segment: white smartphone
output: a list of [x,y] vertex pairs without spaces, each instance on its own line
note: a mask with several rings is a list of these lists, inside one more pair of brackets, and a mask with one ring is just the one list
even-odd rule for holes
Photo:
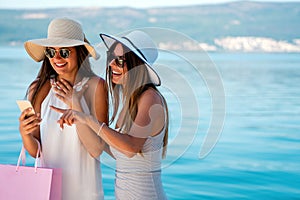
[[25,117],[28,117],[35,114],[34,108],[33,107],[30,101],[26,100],[18,100],[16,101],[22,113],[25,109],[26,109],[30,107],[31,109],[32,107],[32,109],[28,115]]

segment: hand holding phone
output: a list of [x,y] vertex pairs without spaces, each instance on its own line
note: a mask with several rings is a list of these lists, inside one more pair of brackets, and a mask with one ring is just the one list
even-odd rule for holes
[[25,109],[30,108],[32,108],[29,114],[25,116],[28,117],[29,117],[35,114],[34,108],[33,107],[30,101],[26,100],[17,100],[17,103],[22,113]]

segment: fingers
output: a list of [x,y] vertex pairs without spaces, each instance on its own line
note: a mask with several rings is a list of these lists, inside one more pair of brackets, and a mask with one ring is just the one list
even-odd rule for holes
[[55,94],[57,98],[65,103],[71,108],[78,106],[78,103],[79,101],[82,97],[88,86],[86,84],[80,89],[83,89],[83,91],[78,90],[74,90],[72,84],[71,84],[67,81],[64,79],[60,79],[59,81],[55,82],[56,86],[54,87],[53,87]]
[[65,114],[65,118],[64,119],[66,123],[70,126],[74,123],[74,116],[72,111],[70,109],[68,113],[67,111]]
[[56,97],[60,100],[67,104],[69,104],[69,101],[70,97],[68,96],[68,92],[64,86],[64,89],[60,88],[62,87],[57,85],[59,84],[55,84],[58,86],[54,87],[53,87],[55,94]]
[[65,113],[68,109],[63,109],[50,105],[50,108],[57,112],[61,113]]
[[[60,108],[50,105],[50,108],[55,111],[59,113],[62,113],[62,115],[58,121],[57,119],[57,122],[62,130],[64,128],[64,124],[71,126],[77,121],[82,121],[82,116],[77,114],[79,114],[81,113],[71,109],[64,109]],[[30,123],[29,121],[28,123]]]
[[53,88],[55,92],[57,97],[59,97],[60,100],[62,100],[70,98],[73,92],[73,88],[71,84],[67,81],[65,79],[61,79],[58,81],[56,81]]
[[65,95],[61,95],[57,93],[54,95],[60,100],[68,105],[70,104],[67,102],[67,97],[66,99]]
[[40,123],[42,119],[41,120],[40,115],[39,113],[31,116],[27,118],[26,119],[26,115],[27,111],[23,111],[19,119],[20,123],[19,126],[20,132],[22,135],[26,135],[30,134],[39,128]]
[[62,91],[66,94],[70,91],[74,90],[73,89],[72,85],[67,81],[64,79],[61,79],[55,83],[60,87]]
[[64,119],[60,118],[57,122],[62,130],[64,127]]
[[31,111],[32,111],[32,110],[31,106],[30,108],[25,109],[21,114],[19,118],[19,121],[21,121],[28,117],[29,116]]
[[50,108],[55,111],[59,113],[63,113],[63,114],[57,122],[58,123],[59,123],[61,129],[63,129],[65,123],[70,126],[74,123],[74,119],[73,119],[71,114],[72,112],[72,110],[66,109],[57,108],[57,107],[51,105]]
[[34,130],[40,125],[41,119],[36,119],[34,120],[30,121],[32,122],[26,123],[27,122],[22,123],[24,131],[30,133]]
[[66,91],[59,87],[53,87],[54,90],[56,94],[59,94],[60,96],[64,96],[68,93]]
[[57,107],[51,105],[50,108],[57,112],[62,113],[63,113],[63,114],[57,122],[58,123],[59,123],[61,129],[63,129],[65,123],[70,126],[73,124],[74,120],[72,116],[72,110],[66,109],[57,108]]
[[59,122],[60,128],[64,129],[62,128],[64,128],[64,124],[66,124],[70,126],[73,124],[74,124],[75,119],[74,116],[75,116],[73,112],[76,112],[70,109],[62,109],[51,105],[50,108],[55,111],[59,113],[63,113],[63,114],[57,122],[58,124]]
[[85,84],[82,88],[81,90],[77,91],[77,96],[81,98],[87,89],[88,88],[88,84]]
[[62,109],[52,106],[51,107],[52,109],[56,109],[59,112],[63,113],[63,114],[57,122],[58,123],[59,123],[61,129],[65,128],[64,127],[64,124],[66,124],[70,126],[72,126],[73,123],[74,125],[75,120],[74,116],[75,116],[73,112],[75,112],[75,111],[68,109],[69,110]]
[[38,116],[40,115],[34,115],[30,117],[21,121],[20,123],[24,126],[32,127],[30,125],[34,124],[38,124],[41,120],[42,119]]

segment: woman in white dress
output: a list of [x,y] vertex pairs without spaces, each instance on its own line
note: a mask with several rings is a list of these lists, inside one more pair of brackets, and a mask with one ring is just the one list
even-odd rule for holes
[[65,123],[69,125],[80,122],[89,125],[110,147],[112,153],[116,160],[115,193],[116,199],[141,199],[145,200],[166,199],[166,197],[161,179],[161,159],[165,155],[168,137],[168,111],[166,102],[164,98],[157,88],[161,82],[159,77],[152,67],[153,63],[157,59],[158,53],[156,46],[150,37],[145,33],[141,31],[134,31],[120,38],[104,34],[99,34],[108,49],[107,62],[107,81],[112,98],[113,106],[112,122],[116,119],[116,126],[114,129],[109,127],[104,123],[87,114],[69,109],[62,109],[55,107],[51,107],[56,111],[64,113],[59,122],[62,127]]
[[65,18],[53,19],[48,27],[48,37],[43,39],[29,40],[24,45],[27,52],[34,60],[38,62],[43,61],[42,66],[35,81],[28,88],[27,96],[33,105],[36,114],[26,118],[31,109],[24,110],[19,117],[20,124],[19,128],[23,143],[30,155],[36,155],[37,149],[37,141],[41,143],[45,167],[58,168],[62,168],[62,200],[98,200],[104,198],[102,184],[100,164],[98,157],[102,152],[105,146],[105,142],[94,134],[93,130],[85,124],[80,123],[61,129],[57,122],[62,115],[50,109],[50,105],[68,109],[73,109],[90,115],[99,121],[108,122],[108,93],[105,81],[92,72],[89,60],[90,55],[95,59],[99,57],[94,49],[87,41],[82,30],[80,23],[70,19]]

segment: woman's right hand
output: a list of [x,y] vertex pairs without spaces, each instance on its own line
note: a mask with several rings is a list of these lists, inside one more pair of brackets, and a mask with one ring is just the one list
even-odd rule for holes
[[85,113],[77,111],[70,109],[62,109],[51,105],[50,108],[59,113],[61,113],[63,114],[58,121],[58,124],[59,122],[61,128],[63,129],[63,124],[66,124],[70,126],[75,123],[81,123],[86,124],[89,117],[90,116],[85,114]]
[[75,89],[73,89],[73,87],[68,81],[64,79],[60,79],[60,80],[55,82],[55,84],[52,84],[52,86],[56,94],[55,94],[57,98],[64,102],[66,104],[67,104],[70,109],[78,109],[79,106],[80,108],[80,100],[81,98],[84,94],[88,87],[88,84],[85,83],[82,88],[82,89],[78,91]]
[[29,114],[32,108],[26,108],[21,114],[19,118],[19,130],[21,134],[22,138],[23,137],[36,131],[40,128],[39,127],[41,120],[40,115],[39,113],[32,115],[29,117],[27,117]]

